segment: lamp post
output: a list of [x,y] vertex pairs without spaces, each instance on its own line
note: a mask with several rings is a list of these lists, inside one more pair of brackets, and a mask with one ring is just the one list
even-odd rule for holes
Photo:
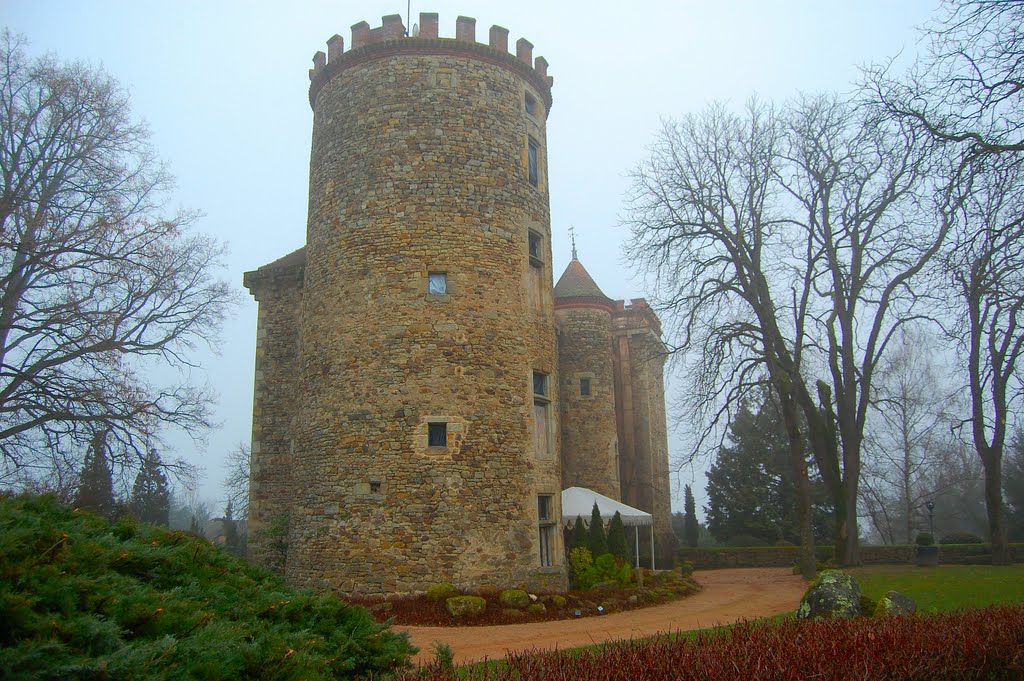
[[926,510],[927,508],[929,515],[929,521],[930,533],[934,539],[934,530],[933,515],[934,505],[933,501],[929,500],[925,504]]

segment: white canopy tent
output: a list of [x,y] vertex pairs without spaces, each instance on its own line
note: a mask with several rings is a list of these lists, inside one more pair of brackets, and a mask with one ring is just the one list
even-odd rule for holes
[[561,491],[562,522],[566,526],[574,522],[577,517],[583,518],[584,523],[589,524],[593,507],[596,503],[603,520],[608,521],[618,512],[624,525],[634,527],[636,567],[639,567],[639,527],[650,526],[651,552],[651,566],[654,567],[654,538],[652,514],[640,510],[589,489],[581,487],[571,487]]

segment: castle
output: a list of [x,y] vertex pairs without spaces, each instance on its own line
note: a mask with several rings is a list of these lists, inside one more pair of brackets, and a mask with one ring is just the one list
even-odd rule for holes
[[440,580],[461,586],[520,585],[544,591],[566,588],[560,492],[566,486],[584,486],[654,514],[657,545],[671,547],[670,502],[660,323],[643,299],[628,304],[605,297],[576,256],[553,287],[547,168],[546,119],[553,103],[546,61],[522,38],[509,54],[507,29],[492,26],[487,44],[477,43],[474,18],[458,17],[454,39],[438,37],[438,14],[423,13],[412,37],[398,15],[385,16],[382,26],[353,25],[350,50],[337,34],[314,56],[309,98],[314,113],[306,247],[244,275],[244,284],[259,303],[254,396],[249,517],[252,555],[283,570],[290,582],[356,594],[420,592]]

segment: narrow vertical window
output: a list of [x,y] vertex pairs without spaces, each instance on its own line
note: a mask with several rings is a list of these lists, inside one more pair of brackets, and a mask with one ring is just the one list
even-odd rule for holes
[[549,375],[539,372],[533,372],[534,422],[534,434],[533,441],[535,457],[540,458],[550,458],[551,452],[550,402],[549,389]]
[[548,398],[548,375],[540,372],[533,372],[533,390],[535,397],[540,396],[538,397]]
[[531,266],[539,267],[543,266],[542,251],[543,238],[540,234],[531,230],[528,233],[528,249]]
[[525,110],[527,114],[531,116],[535,116],[536,112],[536,100],[533,96],[526,92],[525,97]]
[[539,558],[541,567],[549,567],[553,565],[553,545],[555,522],[553,515],[553,504],[551,495],[538,495],[539,546]]
[[447,447],[447,423],[428,423],[428,447]]
[[581,396],[589,396],[591,393],[591,378],[581,378],[580,381],[579,391]]
[[539,151],[539,146],[536,141],[530,138],[528,142],[528,180],[531,185],[535,187],[539,187],[539,173],[538,169]]

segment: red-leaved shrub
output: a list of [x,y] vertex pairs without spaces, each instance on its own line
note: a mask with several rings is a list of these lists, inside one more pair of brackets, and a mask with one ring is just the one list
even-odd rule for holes
[[[727,633],[704,633],[693,639],[667,637],[639,642],[621,642],[579,652],[516,653],[510,656],[506,668],[472,667],[464,679],[512,680],[580,679],[597,680],[732,680],[737,679],[816,680],[1024,679],[1024,606],[1003,606],[952,613],[871,619],[801,621],[789,620],[779,623],[742,623]],[[448,679],[461,678],[437,666],[405,672],[401,679]]]

